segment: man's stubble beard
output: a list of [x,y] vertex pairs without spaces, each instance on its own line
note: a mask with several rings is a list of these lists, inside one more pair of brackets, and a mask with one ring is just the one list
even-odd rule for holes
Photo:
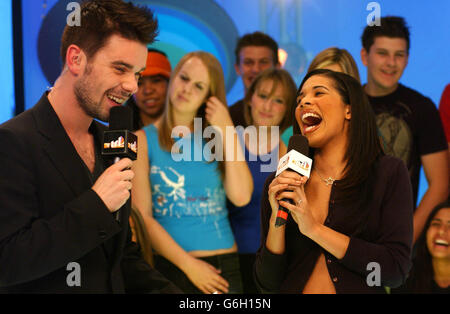
[[76,99],[82,110],[89,116],[95,119],[98,119],[104,122],[108,122],[109,118],[109,111],[105,113],[102,112],[101,101],[97,102],[94,101],[91,96],[92,88],[93,84],[90,83],[90,75],[92,71],[92,66],[88,64],[86,67],[86,70],[82,77],[79,78],[75,83],[73,88]]

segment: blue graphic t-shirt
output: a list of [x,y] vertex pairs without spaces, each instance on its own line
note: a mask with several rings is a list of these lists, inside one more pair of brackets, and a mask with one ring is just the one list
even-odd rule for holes
[[[194,136],[188,136],[184,138],[175,139],[176,145],[183,149],[178,151],[178,155],[161,149],[159,143],[157,129],[153,124],[143,128],[146,134],[148,147],[148,154],[150,165],[150,178],[153,208],[153,216],[185,251],[202,250],[212,250],[230,248],[234,243],[234,237],[228,219],[228,213],[226,207],[226,197],[219,171],[217,161],[207,162],[208,156],[203,157],[203,149],[206,143],[194,140]],[[180,158],[182,154],[185,158]],[[202,160],[198,160],[200,155]]]

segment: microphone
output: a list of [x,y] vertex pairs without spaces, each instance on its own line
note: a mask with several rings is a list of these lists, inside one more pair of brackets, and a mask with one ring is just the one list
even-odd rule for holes
[[[284,171],[294,171],[298,173],[303,176],[310,177],[312,166],[312,159],[308,158],[309,153],[309,149],[308,140],[302,135],[298,134],[294,134],[289,140],[288,149],[288,153],[281,158],[278,164],[277,169],[276,176],[277,176]],[[281,226],[286,224],[289,210],[280,205],[277,214],[275,225],[277,227]],[[285,201],[292,203],[291,199],[282,199]]]
[[132,160],[137,160],[137,136],[130,131],[133,126],[133,117],[132,108],[125,106],[116,106],[111,108],[110,113],[109,126],[109,130],[104,132],[103,140],[102,155],[110,159],[114,160],[114,164],[122,158],[129,158]]
[[[137,160],[137,136],[130,131],[133,127],[133,113],[131,108],[127,106],[116,106],[111,108],[109,120],[109,130],[104,132],[103,137],[102,155],[116,164],[121,158],[129,158],[132,160]],[[115,213],[115,217],[116,221],[120,222],[120,214],[118,209]],[[130,198],[126,201],[126,206],[131,206]]]

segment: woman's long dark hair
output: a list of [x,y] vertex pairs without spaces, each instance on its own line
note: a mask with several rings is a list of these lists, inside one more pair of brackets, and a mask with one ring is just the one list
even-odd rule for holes
[[[307,74],[301,83],[297,92],[299,94],[305,82],[313,76],[318,75],[324,76],[330,79],[334,82],[334,86],[340,95],[345,104],[350,105],[351,111],[351,118],[349,122],[348,137],[348,146],[344,157],[346,161],[346,165],[344,169],[344,176],[337,184],[341,195],[337,201],[344,202],[362,210],[360,213],[361,220],[364,222],[368,215],[367,206],[371,199],[375,177],[377,162],[380,156],[384,155],[378,134],[375,116],[368,99],[361,85],[356,79],[349,75],[339,72],[323,69],[318,69],[312,71]],[[301,134],[298,123],[294,123],[294,134]],[[365,223],[360,223],[358,230],[354,233],[359,233],[364,227]]]
[[413,268],[402,291],[409,293],[432,293],[432,285],[434,278],[434,271],[432,263],[432,257],[428,249],[426,235],[432,221],[438,211],[444,208],[450,208],[450,201],[448,200],[437,205],[429,215],[423,230],[416,243],[416,255],[413,261]]

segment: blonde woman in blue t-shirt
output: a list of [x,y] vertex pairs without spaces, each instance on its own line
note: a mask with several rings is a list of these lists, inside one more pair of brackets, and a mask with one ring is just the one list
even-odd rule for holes
[[[242,288],[236,244],[229,224],[226,206],[226,198],[238,206],[243,206],[249,202],[253,188],[252,178],[239,146],[236,133],[226,105],[224,80],[221,66],[217,59],[210,53],[198,51],[185,55],[174,69],[169,83],[167,100],[164,114],[154,125],[150,125],[137,132],[139,140],[138,158],[133,167],[134,173],[132,195],[133,205],[140,210],[147,226],[155,254],[155,267],[186,293],[242,293]],[[223,135],[223,142],[203,139],[202,135],[212,131],[204,129],[214,125],[214,130],[221,131]],[[225,153],[233,149],[233,157]]]

